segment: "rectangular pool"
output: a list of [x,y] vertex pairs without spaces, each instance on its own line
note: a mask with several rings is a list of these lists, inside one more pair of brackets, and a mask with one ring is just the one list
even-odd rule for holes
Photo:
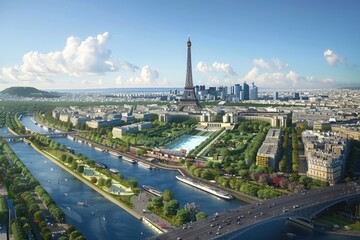
[[187,152],[193,149],[197,146],[200,145],[203,141],[207,139],[207,136],[199,136],[189,135],[185,135],[183,136],[171,143],[166,146],[168,149],[177,150],[183,149],[187,151]]

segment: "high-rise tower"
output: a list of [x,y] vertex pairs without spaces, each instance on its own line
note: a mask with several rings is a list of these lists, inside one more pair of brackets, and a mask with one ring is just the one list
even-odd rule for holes
[[178,110],[181,111],[194,111],[196,112],[201,110],[201,107],[195,94],[193,83],[192,74],[191,53],[191,43],[190,38],[189,36],[187,43],[187,62],[186,81],[183,95],[178,106]]

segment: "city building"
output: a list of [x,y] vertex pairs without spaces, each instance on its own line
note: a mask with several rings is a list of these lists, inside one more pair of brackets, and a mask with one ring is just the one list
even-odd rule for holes
[[243,84],[243,99],[240,100],[248,100],[250,99],[249,86],[245,81]]
[[263,121],[267,122],[273,127],[287,127],[288,123],[289,116],[290,114],[289,113],[269,112],[239,112],[238,115],[238,121],[244,120],[255,121]]
[[240,94],[242,90],[242,88],[240,84],[235,84],[234,89],[235,100],[236,99],[235,101],[237,101],[241,100],[240,95]]
[[150,122],[139,122],[141,123],[130,124],[132,125],[127,125],[119,127],[114,127],[112,130],[113,138],[121,138],[126,134],[131,133],[135,133],[142,130],[147,129],[152,127],[152,123]]
[[332,132],[316,132],[308,130],[302,133],[302,140],[304,144],[305,155],[308,167],[307,172],[307,176],[316,179],[327,182],[331,185],[338,183],[342,179],[344,172],[349,150],[349,143],[348,139],[337,136]]
[[273,100],[278,100],[279,98],[279,94],[276,90],[273,94]]
[[331,125],[331,131],[336,133],[339,137],[360,141],[360,122],[359,122],[355,124],[340,124],[342,125],[337,124],[335,125],[336,124]]
[[279,161],[281,148],[280,149],[281,137],[281,130],[279,129],[269,129],[269,130],[264,141],[262,145],[259,149],[257,153],[256,160],[256,165],[266,167],[270,167],[275,170],[277,169],[278,161]]
[[250,91],[249,94],[250,94],[249,99],[252,100],[257,100],[258,98],[258,89],[255,85],[254,82],[253,82],[249,91]]

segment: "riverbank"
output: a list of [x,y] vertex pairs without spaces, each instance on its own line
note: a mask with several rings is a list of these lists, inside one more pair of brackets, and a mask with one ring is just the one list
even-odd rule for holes
[[[69,173],[76,178],[94,190],[100,194],[105,198],[120,207],[127,212],[137,219],[141,221],[145,224],[151,229],[158,234],[161,233],[166,232],[166,230],[159,227],[157,225],[155,221],[153,223],[152,219],[154,219],[159,220],[155,217],[150,217],[144,218],[143,206],[134,207],[134,209],[131,209],[130,207],[116,199],[108,193],[101,189],[100,189],[87,180],[71,170],[68,167],[61,163],[59,159],[49,153],[42,151],[35,146],[31,143],[30,142],[31,147],[39,153],[41,154]],[[136,201],[132,201],[133,204],[136,204]],[[138,196],[133,196],[134,199]]]
[[228,191],[235,198],[241,201],[248,203],[254,203],[259,202],[262,200],[260,199],[252,196],[246,195],[237,191],[227,188],[220,186],[217,184],[212,183],[200,178],[195,177],[188,172],[186,168],[180,166],[174,165],[170,165],[158,162],[156,163],[147,161],[146,159],[141,157],[142,156],[135,156],[125,152],[121,152],[117,150],[110,148],[98,143],[88,139],[79,136],[75,134],[74,135],[70,135],[77,140],[81,140],[85,142],[90,143],[92,147],[96,147],[117,153],[125,157],[132,159],[136,161],[140,161],[149,164],[154,167],[157,168],[166,170],[177,171],[182,175],[183,175],[196,179],[206,185],[221,189],[221,190]]

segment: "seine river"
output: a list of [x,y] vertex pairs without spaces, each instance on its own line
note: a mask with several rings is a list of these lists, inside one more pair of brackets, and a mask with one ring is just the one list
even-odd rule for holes
[[[82,232],[86,239],[145,239],[156,234],[142,223],[116,205],[107,200],[95,191],[76,179],[46,158],[24,143],[11,143],[10,145],[13,150],[39,181],[65,213],[67,222],[73,225]],[[116,167],[126,178],[135,177],[138,181],[139,186],[144,184],[155,186],[160,190],[171,189],[174,193],[175,198],[180,201],[181,207],[185,204],[194,202],[200,206],[200,209],[210,215],[216,212],[222,212],[228,209],[240,207],[246,203],[236,200],[228,201],[219,199],[209,194],[186,185],[176,180],[177,172],[157,169],[151,170],[134,165],[106,153],[98,151],[86,145],[64,138],[57,138],[53,140],[72,148],[77,152],[81,152],[92,159],[106,163],[110,167]],[[41,133],[48,132],[36,124],[28,117],[23,117],[22,122],[25,127]],[[88,203],[90,207],[83,207],[76,205],[79,201]],[[1,129],[0,134],[4,135],[9,134],[5,129]],[[105,215],[106,221],[102,220]]]
[[[11,143],[10,145],[13,150],[29,169],[34,176],[49,193],[66,215],[66,221],[80,230],[87,239],[145,239],[156,234],[149,228],[116,205],[105,199],[99,194],[75,178],[24,143]],[[170,189],[174,192],[175,198],[179,200],[182,206],[187,203],[195,202],[204,211],[209,215],[244,205],[246,203],[236,200],[228,201],[219,199],[209,194],[183,184],[175,179],[177,172],[157,169],[151,170],[131,164],[106,153],[98,151],[86,145],[64,138],[55,138],[56,141],[84,154],[92,159],[106,163],[110,167],[116,168],[126,177],[136,177],[139,186],[145,184],[154,186],[160,190]],[[320,234],[288,224],[284,220],[279,220],[259,226],[241,235],[238,239],[287,239],[286,232],[296,233],[295,239],[314,240],[336,239],[341,240],[358,239],[354,238]],[[39,126],[35,125],[30,117],[23,117],[22,122],[25,127],[41,133],[48,132]],[[88,203],[89,207],[77,206],[79,201]],[[5,135],[9,132],[4,128],[0,130],[0,135]]]

